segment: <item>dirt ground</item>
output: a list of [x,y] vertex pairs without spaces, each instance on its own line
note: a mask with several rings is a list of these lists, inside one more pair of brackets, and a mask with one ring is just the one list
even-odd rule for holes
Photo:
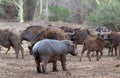
[[[104,56],[98,61],[97,62],[95,57],[92,57],[92,62],[90,62],[86,56],[86,54],[84,54],[84,56],[81,63],[80,61],[79,63],[80,54],[82,47],[82,45],[79,45],[78,48],[79,54],[77,56],[73,56],[69,55],[67,57],[67,64],[66,64],[68,71],[63,71],[61,65],[59,61],[58,62],[58,72],[52,72],[52,64],[48,64],[47,68],[48,74],[37,73],[33,56],[29,55],[29,52],[27,48],[28,44],[28,42],[24,41],[22,45],[24,49],[25,57],[23,60],[21,57],[21,53],[19,54],[19,58],[17,59],[15,58],[15,54],[13,49],[11,47],[11,50],[7,53],[9,54],[5,54],[6,48],[2,47],[2,50],[0,54],[0,78],[120,78],[120,67],[116,67],[114,66],[120,63],[120,58],[119,60],[114,57],[108,57],[107,54],[108,49],[104,49]],[[0,29],[4,29],[8,28],[12,31],[19,35],[19,32],[23,30],[27,27],[31,25],[42,25],[46,26],[50,23],[46,23],[46,25],[44,21],[44,23],[36,22],[18,23],[11,23],[5,22],[7,23],[1,22],[0,23]],[[63,23],[59,22],[61,23],[51,23],[58,26],[60,25],[60,26],[64,25],[68,25],[76,27],[86,27],[86,26],[74,24]]]

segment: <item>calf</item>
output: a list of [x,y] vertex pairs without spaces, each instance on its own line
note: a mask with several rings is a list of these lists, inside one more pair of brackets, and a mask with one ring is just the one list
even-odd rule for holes
[[[89,61],[91,61],[90,54],[92,51],[96,51],[96,60],[99,61],[99,57],[100,59],[103,54],[103,52],[102,51],[105,46],[105,43],[103,39],[89,36],[84,40],[83,46],[82,53],[81,51],[80,61],[82,61],[82,57],[85,51],[87,50],[87,56],[89,59]],[[99,51],[100,53],[100,58],[98,55]]]
[[[61,40],[63,41],[48,39],[44,39],[40,41],[39,41],[36,43],[35,44],[32,49],[32,53],[35,59],[37,71],[39,74],[40,72],[46,73],[46,69],[47,65],[48,62],[52,62],[53,64],[53,71],[57,71],[57,60],[60,60],[61,62],[62,67],[64,71],[68,70],[66,68],[65,62],[66,64],[66,55],[70,53],[72,55],[77,55],[77,51],[73,43],[71,42],[73,41],[67,40]],[[40,62],[42,62],[42,71],[41,71]]]

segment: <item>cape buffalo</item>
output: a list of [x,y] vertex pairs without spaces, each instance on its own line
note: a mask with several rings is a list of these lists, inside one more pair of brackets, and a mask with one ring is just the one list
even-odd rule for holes
[[[120,58],[120,32],[114,32],[108,31],[110,32],[102,32],[101,37],[103,37],[106,41],[110,41],[111,43],[111,48],[112,50],[115,46],[117,50],[117,46],[118,46],[119,50],[119,52],[118,58]],[[116,49],[115,51],[115,55],[117,55],[117,51]],[[112,54],[113,54],[113,53],[112,52]]]
[[6,55],[7,53],[10,49],[10,47],[14,47],[12,48],[14,49],[16,54],[16,58],[18,58],[19,50],[20,50],[22,54],[22,58],[24,58],[24,55],[22,46],[21,46],[19,37],[12,32],[7,29],[4,30],[0,29],[0,45],[6,48],[8,48],[7,52],[6,50]]
[[[91,60],[90,55],[91,51],[96,51],[96,57],[97,61],[99,61],[99,57],[100,59],[103,54],[103,52],[102,51],[106,44],[104,40],[104,39],[90,36],[86,36],[88,37],[84,40],[83,47],[80,58],[80,62],[82,59],[82,57],[85,51],[87,50],[87,56],[89,59],[90,62]],[[100,58],[98,55],[99,51],[101,55],[100,54]]]
[[[76,54],[77,56],[77,51],[74,44],[73,45],[72,41],[68,40],[61,40],[63,41],[48,39],[43,39],[43,40],[36,42],[32,49],[32,53],[35,59],[36,66],[37,70],[38,73],[43,72],[43,73],[47,73],[46,71],[47,63],[52,62],[53,64],[53,71],[57,71],[57,60],[60,60],[61,62],[62,67],[64,71],[68,70],[66,68],[66,64],[65,66],[66,62],[66,55],[70,53],[70,54],[75,56]],[[40,62],[42,63],[40,67]],[[42,66],[42,70],[41,72],[41,68]]]
[[79,44],[83,44],[83,42],[89,34],[90,35],[91,35],[90,31],[87,29],[75,28],[74,30],[73,28],[73,33],[69,35],[70,40],[72,40],[76,45],[77,46]]
[[23,40],[29,41],[33,39],[38,33],[45,29],[45,27],[34,25],[36,26],[29,26],[28,28],[21,32],[20,39],[21,37],[21,44]]

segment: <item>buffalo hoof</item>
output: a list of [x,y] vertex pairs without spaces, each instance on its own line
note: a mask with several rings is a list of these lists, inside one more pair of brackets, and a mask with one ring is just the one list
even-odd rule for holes
[[22,56],[22,59],[24,59],[24,56]]
[[15,58],[18,59],[18,57]]
[[68,71],[68,69],[64,69],[64,71]]
[[116,64],[118,65],[115,65],[115,67],[119,67],[120,65],[120,64]]
[[93,60],[89,59],[90,62]]
[[117,57],[117,59],[120,59],[120,57]]
[[52,72],[58,72],[58,70],[52,70]]
[[99,61],[99,59],[96,60]]
[[83,61],[81,60],[80,58],[79,62]]
[[41,71],[37,71],[37,73],[43,73]]
[[43,74],[50,74],[47,72],[43,72]]

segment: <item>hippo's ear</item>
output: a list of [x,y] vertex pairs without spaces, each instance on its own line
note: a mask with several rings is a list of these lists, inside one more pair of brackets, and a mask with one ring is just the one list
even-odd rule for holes
[[28,49],[31,50],[31,46],[28,46]]

